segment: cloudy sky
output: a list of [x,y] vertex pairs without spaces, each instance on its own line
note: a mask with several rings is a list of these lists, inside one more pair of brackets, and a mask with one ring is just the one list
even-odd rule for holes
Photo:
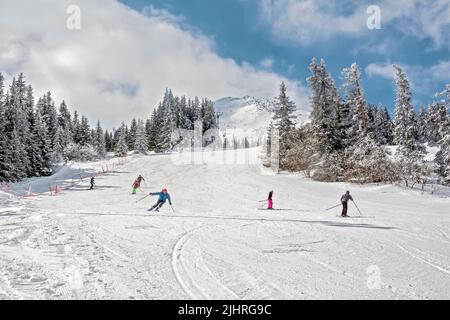
[[[129,121],[132,116],[147,117],[161,97],[166,87],[171,87],[177,95],[204,96],[216,99],[226,96],[244,96],[273,97],[281,80],[287,81],[290,94],[301,109],[308,109],[306,79],[309,75],[308,66],[312,57],[323,57],[339,85],[340,70],[356,61],[361,66],[366,97],[370,103],[393,106],[392,63],[400,64],[405,68],[413,84],[415,105],[433,101],[434,94],[450,82],[450,0],[389,0],[367,1],[345,0],[332,2],[325,0],[55,0],[0,0],[0,70],[9,80],[21,71],[35,87],[36,96],[50,89],[58,103],[64,98],[71,107],[89,116],[93,122],[100,118],[107,127],[116,126],[123,120]],[[368,5],[377,4],[381,10],[381,30],[367,29]],[[80,8],[81,28],[73,30],[67,27],[67,20],[72,17],[72,12],[68,13],[71,4]]]

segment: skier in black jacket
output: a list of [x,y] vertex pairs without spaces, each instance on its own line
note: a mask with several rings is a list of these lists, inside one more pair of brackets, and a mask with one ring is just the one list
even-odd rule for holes
[[347,213],[348,209],[348,202],[349,200],[354,201],[351,195],[350,196],[350,191],[348,191],[341,197],[341,201],[343,208],[342,213],[342,217],[348,217]]

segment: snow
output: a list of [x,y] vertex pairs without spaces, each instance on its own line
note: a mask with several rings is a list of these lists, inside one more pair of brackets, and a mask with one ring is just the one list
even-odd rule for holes
[[[274,114],[272,109],[271,102],[259,100],[253,97],[245,96],[247,97],[239,98],[227,97],[217,100],[214,104],[215,113],[220,115],[220,131],[226,133],[227,137],[233,137],[240,139],[247,137],[257,138],[266,134],[268,125],[272,119]],[[306,120],[302,115],[303,110],[298,110],[297,114],[299,122]]]
[[[211,161],[182,165],[171,155],[131,156],[127,162],[96,178],[96,189],[90,192],[88,178],[56,196],[45,193],[36,197],[14,198],[0,192],[0,298],[7,299],[450,299],[450,199],[416,192],[390,185],[359,185],[315,182],[297,175],[268,173],[252,160],[258,159],[258,149],[252,149],[251,163],[233,163],[232,157],[218,165]],[[73,174],[96,174],[105,161],[69,165],[50,178],[39,178],[12,185],[12,189],[19,194],[32,182],[34,191],[45,191],[49,183],[71,187]],[[167,186],[173,200],[174,213],[167,203],[158,214],[145,211],[157,200],[153,196],[138,202],[145,194],[131,196],[131,184],[140,173],[145,177],[143,192],[158,191]],[[360,217],[354,206],[350,205],[350,213],[354,218],[339,218],[340,208],[324,211],[328,207],[338,204],[340,196],[349,189],[364,216]],[[270,190],[274,190],[275,208],[292,210],[273,211],[257,210]],[[244,150],[233,151],[239,157]]]

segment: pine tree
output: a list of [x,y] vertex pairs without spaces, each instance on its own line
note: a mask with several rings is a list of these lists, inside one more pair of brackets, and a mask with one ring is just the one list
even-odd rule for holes
[[136,118],[133,118],[131,122],[129,131],[127,137],[128,149],[130,150],[134,150],[135,141],[136,141],[137,126],[137,122]]
[[34,160],[34,171],[36,176],[46,176],[51,175],[52,171],[51,142],[49,141],[45,122],[43,120],[39,108],[34,114],[33,126],[32,130],[34,135],[36,148],[34,149],[35,153],[33,156]]
[[285,139],[291,130],[292,131],[294,128],[294,119],[296,119],[295,113],[296,109],[295,103],[291,101],[287,94],[287,90],[286,86],[283,81],[280,86],[280,90],[275,107],[275,113],[273,117],[273,120],[278,130],[281,140]]
[[47,92],[42,98],[38,100],[37,107],[47,130],[47,136],[50,142],[51,149],[51,153],[53,153],[56,145],[58,142],[59,137],[57,137],[58,125],[58,120],[56,108],[52,98],[50,92]]
[[72,141],[75,143],[79,143],[80,141],[79,137],[80,135],[80,121],[78,112],[75,110],[73,115],[72,124]]
[[406,75],[400,67],[394,66],[396,70],[396,78],[395,82],[396,86],[396,101],[394,137],[396,143],[405,156],[416,151],[423,152],[423,147],[418,140],[416,117],[411,101],[410,83]]
[[100,121],[98,121],[97,124],[96,130],[94,130],[94,134],[93,143],[95,150],[98,153],[99,157],[104,158],[106,155],[106,147],[105,136],[102,129]]
[[58,122],[59,126],[61,129],[60,139],[62,146],[66,146],[73,141],[73,126],[72,121],[71,114],[64,100],[62,102],[59,107]]
[[366,111],[366,104],[363,91],[361,84],[361,76],[359,66],[355,63],[349,68],[347,68],[342,71],[342,75],[344,80],[344,88],[346,95],[344,100],[344,104],[351,110],[351,114],[353,118],[352,124],[356,126],[352,131],[357,133],[358,137],[364,136],[367,132],[368,128],[368,121]]
[[117,141],[115,145],[115,155],[119,157],[122,157],[127,155],[128,151],[128,147],[126,139],[126,134],[127,136],[125,123],[122,123],[122,124],[121,128],[117,130]]
[[401,177],[405,182],[406,186],[409,186],[410,182],[416,183],[423,180],[427,173],[424,157],[425,148],[419,141],[417,123],[417,118],[411,102],[411,97],[410,84],[406,75],[400,67],[394,66],[396,70],[396,105],[394,126],[394,134],[395,142],[398,146],[399,150],[398,159],[398,171]]
[[445,129],[447,125],[448,118],[448,114],[445,104],[441,103],[434,102],[429,108],[426,119],[425,124],[425,128],[426,140],[429,144],[434,146],[437,145],[440,140],[443,139],[446,134]]
[[13,165],[11,155],[11,149],[9,144],[9,140],[6,129],[7,124],[6,117],[6,105],[4,87],[4,77],[0,72],[0,181],[11,181],[12,179],[11,174],[13,170]]
[[427,124],[428,114],[426,108],[422,105],[419,109],[419,111],[417,115],[417,131],[419,138],[419,142],[422,143],[426,143],[428,142],[427,135]]
[[105,148],[107,152],[109,152],[113,151],[113,144],[114,144],[113,140],[112,133],[110,133],[107,129],[105,132],[104,138],[105,144]]
[[345,168],[346,175],[345,180],[350,181],[355,181],[361,183],[384,182],[388,181],[391,182],[395,180],[395,174],[392,168],[392,164],[388,158],[387,153],[383,147],[379,146],[377,142],[368,135],[362,137],[347,151],[349,154]]
[[314,135],[316,139],[316,147],[318,152],[321,157],[340,151],[343,146],[343,133],[340,126],[338,112],[340,104],[340,100],[338,92],[334,82],[327,70],[323,59],[319,66],[314,58],[309,68],[313,74],[308,80],[312,93],[310,100],[312,105],[311,120]]
[[81,121],[81,122],[78,128],[76,137],[76,141],[79,145],[84,146],[91,144],[91,131],[88,119],[83,115],[82,114]]
[[135,143],[133,147],[136,153],[147,154],[148,150],[148,138],[146,134],[144,125],[143,121],[139,119],[137,123],[137,126],[135,138]]

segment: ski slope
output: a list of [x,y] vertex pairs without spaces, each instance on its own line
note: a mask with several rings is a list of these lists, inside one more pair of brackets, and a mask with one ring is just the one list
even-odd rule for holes
[[[57,196],[42,195],[21,200],[0,192],[0,299],[450,299],[450,199],[427,195],[393,186],[363,186],[316,182],[294,175],[264,174],[258,164],[182,165],[173,162],[170,155],[148,156],[132,156],[126,164],[96,178],[96,190],[88,191],[88,180],[71,187],[69,181],[74,171],[87,173],[97,171],[102,163],[86,163],[66,169],[52,178],[65,183],[70,187]],[[173,199],[175,212],[166,204],[158,214],[145,211],[157,200],[153,196],[136,203],[144,194],[131,196],[131,184],[140,173],[146,178],[143,188],[146,193],[167,187]],[[351,190],[364,217],[360,217],[351,204],[349,214],[357,217],[345,219],[338,217],[340,208],[328,211],[323,210],[339,203],[340,196],[347,189]],[[267,211],[256,209],[273,188],[275,208],[292,210]],[[37,179],[32,182],[44,191],[48,182]],[[18,192],[26,189],[28,181],[12,187]]]

